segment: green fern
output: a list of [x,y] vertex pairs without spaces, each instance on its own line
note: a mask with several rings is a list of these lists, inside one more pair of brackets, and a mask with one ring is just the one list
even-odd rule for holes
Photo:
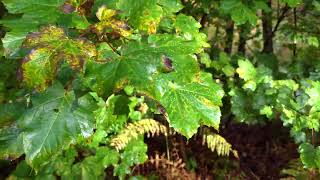
[[168,135],[168,131],[167,127],[152,119],[144,119],[139,121],[128,124],[126,128],[125,128],[115,137],[111,140],[111,146],[115,147],[118,151],[123,149],[132,139],[135,139],[140,135],[147,133],[148,136],[153,136],[157,135],[162,134],[166,136]]

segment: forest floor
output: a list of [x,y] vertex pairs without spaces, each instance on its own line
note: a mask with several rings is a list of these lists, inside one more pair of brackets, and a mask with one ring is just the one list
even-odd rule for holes
[[290,137],[289,130],[282,127],[282,124],[278,123],[270,124],[264,126],[250,126],[242,124],[231,124],[226,128],[222,130],[222,134],[226,139],[239,153],[239,160],[240,168],[252,179],[280,179],[280,171],[288,166],[289,161],[299,158],[299,155],[297,151],[298,147],[297,146]]
[[[150,177],[151,174],[160,176],[160,179],[176,179],[177,176],[181,179],[250,179],[273,180],[281,178],[280,171],[287,167],[288,163],[292,160],[299,158],[297,147],[289,136],[289,131],[279,123],[268,124],[264,126],[251,126],[240,124],[231,123],[227,126],[222,126],[220,133],[232,146],[233,149],[237,150],[239,158],[235,158],[232,154],[228,157],[219,157],[208,149],[202,142],[200,135],[194,137],[187,141],[181,136],[177,135],[171,136],[167,139],[163,136],[151,138],[145,138],[148,145],[148,155],[153,158],[143,165],[134,167],[134,174],[139,175],[146,175]],[[4,179],[15,167],[23,158],[13,161],[6,166],[0,167],[0,179]],[[112,176],[112,168],[106,170],[108,177]]]
[[[231,155],[228,157],[218,157],[216,153],[212,153],[206,146],[202,145],[201,137],[194,137],[188,141],[184,138],[177,135],[169,139],[171,146],[170,150],[171,156],[180,156],[171,158],[171,162],[183,161],[186,169],[191,169],[191,173],[185,175],[183,179],[258,179],[265,180],[281,179],[281,170],[285,169],[290,161],[299,158],[297,147],[289,135],[289,130],[285,128],[279,123],[268,124],[264,126],[254,125],[249,125],[231,123],[226,127],[222,127],[220,134],[232,145],[233,149],[237,150],[239,158],[236,158]],[[167,145],[159,142],[165,142],[164,137],[146,139],[148,145],[150,154],[148,155],[155,157],[154,152],[158,152],[158,156],[165,157]],[[173,169],[160,172],[154,168],[148,168],[149,166],[144,165],[143,171],[137,174],[151,175],[153,170],[157,176],[163,174],[168,180],[168,173],[176,172],[180,179],[185,172],[177,172],[180,167],[174,168],[168,166],[165,168],[169,168]]]

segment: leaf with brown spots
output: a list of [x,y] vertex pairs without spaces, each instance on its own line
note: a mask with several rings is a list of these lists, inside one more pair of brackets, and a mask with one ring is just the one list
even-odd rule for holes
[[125,22],[117,20],[114,16],[118,13],[117,12],[116,10],[109,9],[105,6],[101,6],[103,7],[100,7],[96,14],[97,18],[101,21],[92,26],[92,31],[98,35],[100,36],[105,35],[109,35],[109,37],[111,37],[115,39],[121,37],[126,37],[126,38],[132,34],[132,33],[129,27]]
[[81,39],[72,39],[67,36],[63,30],[63,29],[52,26],[42,28],[40,32],[32,33],[28,35],[23,45],[24,48],[32,49],[28,55],[25,58],[22,65],[23,79],[27,86],[36,88],[40,90],[44,90],[50,83],[55,77],[60,64],[63,61],[67,62],[73,70],[81,71],[85,61],[89,60],[96,55],[96,50],[95,46],[91,42]]

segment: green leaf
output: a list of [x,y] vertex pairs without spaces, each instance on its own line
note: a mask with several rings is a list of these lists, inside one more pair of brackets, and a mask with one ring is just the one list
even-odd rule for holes
[[225,53],[224,52],[220,52],[219,57],[220,58],[216,61],[212,61],[210,66],[211,66],[216,69],[216,70],[221,71],[226,75],[229,76],[229,77],[234,75],[235,71],[235,70],[231,64],[231,58]]
[[40,32],[32,33],[28,35],[24,44],[24,48],[32,49],[30,53],[25,57],[22,67],[23,71],[23,79],[26,84],[30,87],[35,87],[43,91],[55,77],[57,71],[60,65],[63,60],[67,62],[72,69],[77,70],[81,70],[85,62],[96,55],[96,51],[95,46],[91,43],[87,41],[78,39],[76,40],[71,39],[65,35],[63,29],[52,26],[42,28]]
[[27,164],[25,160],[22,161],[17,165],[15,170],[11,173],[11,177],[13,176],[19,178],[27,178],[33,176],[34,176],[34,174],[32,168]]
[[204,82],[200,83],[192,83],[181,85],[171,82],[164,81],[158,88],[160,96],[159,95],[158,99],[167,111],[169,118],[168,120],[170,124],[175,130],[190,139],[197,131],[198,127],[203,124],[203,125],[212,126],[217,129],[219,128],[220,118],[221,115],[219,107],[221,104],[221,100],[224,94],[224,93],[221,87],[213,82],[207,83]]
[[135,139],[129,142],[120,156],[121,162],[120,164],[115,166],[114,173],[115,175],[120,176],[120,180],[124,178],[126,174],[130,174],[131,172],[130,167],[136,164],[141,164],[145,162],[148,158],[147,154],[147,146],[144,142],[142,137]]
[[256,80],[257,73],[255,67],[253,65],[249,60],[245,59],[243,60],[239,60],[238,63],[239,66],[236,70],[236,71],[239,75],[239,77],[243,79],[246,83],[244,84],[244,88],[248,89],[255,90],[257,85]]
[[158,4],[161,6],[162,6],[163,11],[167,14],[170,15],[172,13],[176,13],[180,11],[183,7],[183,6],[180,1],[181,0],[158,0]]
[[286,3],[291,7],[295,7],[302,3],[302,0],[280,0],[284,3]]
[[32,101],[33,107],[26,112],[19,121],[19,126],[22,130],[23,136],[23,144],[27,162],[35,168],[38,168],[54,155],[60,152],[64,148],[68,147],[78,136],[87,137],[92,133],[92,118],[89,114],[82,111],[73,107],[75,99],[73,92],[66,92],[60,84],[56,84],[47,89],[44,93],[38,94],[32,97]]
[[[125,96],[119,96],[111,95],[107,100],[105,103],[100,97],[99,109],[98,107],[95,111],[94,109],[94,114],[96,121],[96,125],[98,130],[102,130],[104,132],[98,132],[104,134],[116,133],[120,131],[125,125],[127,121],[127,114],[129,111],[128,105],[129,101]],[[117,108],[121,108],[122,113],[117,112]]]
[[308,103],[311,107],[312,105],[311,113],[314,112],[316,112],[320,110],[320,99],[319,101],[320,95],[320,82],[316,81],[318,82],[312,82],[311,87],[310,87],[306,89],[306,93],[309,97]]
[[11,123],[16,121],[21,115],[24,111],[25,109],[25,105],[21,103],[15,102],[14,103],[0,104],[0,127],[2,127],[6,125],[10,125]]
[[[198,74],[200,70],[196,60],[192,55],[194,53],[202,52],[203,43],[195,39],[188,40],[180,36],[162,34],[164,35],[155,35],[149,36],[148,42],[135,42],[129,43],[125,48],[124,46],[120,57],[111,60],[111,61],[104,64],[88,63],[85,79],[85,82],[88,87],[100,94],[105,94],[110,95],[112,91],[124,88],[127,85],[135,86],[138,91],[143,91],[153,96],[154,90],[154,86],[156,78],[159,74],[165,74],[178,81],[189,81],[194,78],[196,74]],[[172,60],[172,67],[169,67]],[[168,63],[164,61],[170,61]]]
[[76,179],[97,179],[97,180],[105,178],[104,171],[108,166],[117,164],[119,159],[119,154],[117,151],[109,149],[105,147],[101,147],[99,148],[98,148],[95,155],[86,157],[82,162],[75,164],[72,168],[72,172],[71,176],[73,176],[75,180]]
[[199,33],[199,28],[201,28],[201,24],[197,21],[191,16],[187,16],[182,14],[179,14],[176,19],[175,26],[177,32],[181,32],[186,33],[195,34]]
[[302,162],[306,169],[307,168],[320,168],[320,147],[314,148],[313,145],[312,145],[308,143],[304,143],[299,146],[299,148],[300,158]]
[[247,23],[245,22],[249,22],[252,25],[256,25],[258,18],[256,14],[256,9],[254,9],[242,3],[242,1],[234,0],[223,0],[220,7],[224,13],[230,14],[232,19],[237,25],[241,25]]
[[236,120],[243,123],[253,124],[257,122],[257,120],[256,113],[251,106],[251,103],[250,103],[253,98],[252,96],[246,94],[243,89],[237,88],[239,87],[235,87],[230,90],[229,94],[231,97],[231,110],[234,115]]
[[142,0],[119,0],[116,4],[117,9],[123,11],[122,15],[127,18],[130,25],[139,30],[146,31],[150,34],[155,33],[160,22],[163,17],[170,14],[178,12],[182,7],[181,3],[176,0],[150,0],[146,1]]
[[6,158],[10,159],[14,159],[19,157],[19,156],[23,154],[23,152],[22,139],[20,135],[21,131],[16,125],[12,125],[12,126],[0,129],[0,159]]
[[126,85],[131,85],[136,86],[140,90],[152,91],[152,87],[153,75],[157,73],[161,66],[161,55],[141,52],[141,54],[135,54],[131,56],[119,58],[105,64],[97,64],[93,63],[87,65],[86,80],[86,84],[92,89],[100,94],[105,94],[110,95],[111,92],[115,90],[122,89]]
[[238,62],[239,68],[237,68],[236,72],[240,75],[238,76],[246,81],[253,80],[257,77],[256,76],[257,73],[255,67],[253,65],[249,60],[245,59],[243,60],[239,60]]
[[8,32],[3,40],[4,47],[7,55],[12,56],[16,54],[26,35],[30,32],[37,30],[39,25],[46,24],[55,23],[59,17],[62,13],[59,8],[64,2],[64,0],[39,0],[35,1],[23,0],[4,0],[2,1],[10,13],[15,14],[23,14],[21,18],[11,19],[5,19],[0,21],[0,23],[7,27],[9,27],[12,31]]
[[150,0],[146,1],[142,0],[119,0],[117,4],[117,8],[122,11],[123,11],[123,15],[128,17],[128,20],[131,25],[140,30],[146,31],[150,33],[155,33],[157,26],[159,23],[163,15],[163,11],[161,7],[157,4],[157,0]]

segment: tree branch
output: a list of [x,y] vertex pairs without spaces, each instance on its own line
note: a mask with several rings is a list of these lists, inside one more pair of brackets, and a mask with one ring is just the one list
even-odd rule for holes
[[282,11],[278,18],[278,19],[274,28],[272,32],[272,36],[274,36],[279,27],[279,26],[286,16],[287,13],[290,9],[291,8],[287,5],[286,4],[284,8],[282,8]]

